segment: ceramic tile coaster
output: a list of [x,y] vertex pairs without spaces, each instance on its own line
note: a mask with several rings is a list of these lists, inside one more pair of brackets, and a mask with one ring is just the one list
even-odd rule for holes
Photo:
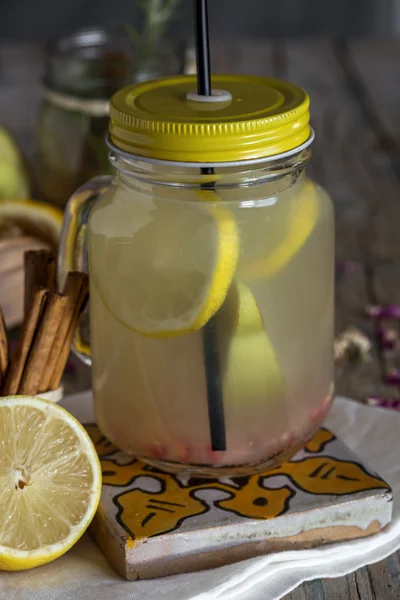
[[100,455],[103,474],[103,490],[99,509],[91,527],[91,533],[110,562],[123,577],[131,580],[157,577],[176,573],[209,568],[276,551],[308,547],[375,534],[391,520],[392,494],[390,488],[380,477],[369,470],[327,429],[322,428],[300,453],[280,468],[250,477],[214,480],[196,479],[162,473],[121,453],[105,439],[95,425],[87,425],[88,430]]

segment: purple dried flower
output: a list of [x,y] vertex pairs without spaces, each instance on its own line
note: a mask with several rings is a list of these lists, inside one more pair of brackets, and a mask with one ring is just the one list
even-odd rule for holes
[[393,350],[397,345],[399,336],[397,331],[393,329],[378,328],[377,332],[377,336],[379,341],[380,348],[384,350]]
[[366,399],[366,404],[369,406],[375,406],[384,408],[392,410],[400,411],[400,400],[392,398],[393,399],[385,399],[378,396],[371,396]]
[[400,319],[400,305],[396,304],[390,304],[388,305],[370,305],[366,307],[366,312],[369,317],[374,318],[382,319],[395,320]]
[[395,319],[400,319],[400,305],[396,304],[391,304],[383,307],[383,311],[382,318]]
[[382,350],[393,350],[395,349],[397,345],[397,341],[387,340],[383,340],[380,342],[380,346]]
[[400,385],[400,372],[398,369],[394,368],[389,370],[385,377],[385,381],[389,384],[394,385]]
[[380,326],[377,330],[377,334],[380,338],[386,340],[395,341],[399,338],[398,332],[394,329],[388,329],[381,327]]
[[382,307],[378,305],[368,305],[366,308],[366,313],[369,317],[374,318],[380,318],[382,313]]

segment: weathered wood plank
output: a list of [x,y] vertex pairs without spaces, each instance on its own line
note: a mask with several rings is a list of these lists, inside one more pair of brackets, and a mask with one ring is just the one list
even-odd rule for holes
[[385,561],[380,562],[366,567],[368,575],[368,579],[373,593],[372,598],[379,600],[383,599],[388,600],[398,600],[400,593],[400,586],[397,577],[393,577]]
[[387,568],[395,585],[400,592],[400,553],[398,552],[388,557],[384,562]]
[[287,45],[287,77],[307,90],[310,94],[312,121],[316,130],[316,139],[314,147],[314,169],[317,173],[319,181],[327,188],[335,202],[337,226],[337,246],[336,251],[338,260],[365,260],[369,243],[371,212],[376,203],[376,169],[371,170],[369,157],[376,145],[375,134],[366,124],[357,101],[350,95],[345,75],[329,43],[322,41],[313,43],[294,42]]
[[[397,76],[397,71],[400,58],[400,43],[397,39],[369,44],[357,42],[350,45],[342,45],[339,49],[339,55],[344,61],[347,77],[353,82],[352,93],[359,98],[360,106],[366,120],[375,132],[378,142],[377,152],[381,155],[382,168],[385,172],[387,181],[392,182],[393,195],[378,198],[381,230],[375,228],[371,242],[371,284],[376,302],[384,304],[393,303],[400,303],[400,263],[399,259],[400,247],[398,241],[400,177],[400,117],[398,108],[400,96],[400,83]],[[391,353],[385,352],[383,358],[385,371],[400,366],[400,348]],[[384,258],[376,254],[376,245],[381,248],[380,237],[384,237],[388,246]],[[400,397],[400,389],[393,387],[392,396]],[[396,328],[398,324],[391,324]]]
[[377,597],[375,590],[371,585],[370,575],[367,568],[362,568],[356,572],[352,573],[345,577],[331,579],[317,580],[310,582],[306,582],[301,586],[292,591],[290,594],[285,596],[283,600],[385,600],[391,596],[387,596]]
[[[395,137],[389,134],[384,125],[381,117],[382,113],[388,113],[392,105],[382,106],[377,111],[371,101],[370,89],[375,89],[372,75],[363,79],[353,59],[352,52],[346,44],[340,43],[335,46],[335,54],[342,69],[344,80],[348,90],[349,102],[357,102],[359,115],[365,129],[373,134],[374,140],[373,144],[368,146],[363,145],[362,168],[360,176],[368,187],[365,191],[370,210],[367,230],[368,234],[367,245],[370,255],[371,263],[376,264],[381,261],[400,257],[400,248],[398,242],[398,224],[400,216],[400,205],[398,201],[400,190],[400,148]],[[394,71],[385,84],[391,88],[392,80],[397,76]],[[357,149],[359,145],[358,140],[354,144]],[[387,96],[382,96],[383,101]]]
[[[334,201],[336,210],[336,254],[339,267],[336,290],[336,328],[338,333],[349,327],[356,327],[363,331],[373,340],[375,335],[373,324],[365,316],[365,310],[371,299],[365,274],[369,263],[370,222],[377,203],[374,188],[367,185],[369,180],[368,167],[365,163],[366,148],[374,148],[376,143],[375,134],[367,125],[360,111],[357,99],[350,95],[345,74],[329,41],[312,42],[291,42],[286,47],[286,66],[284,76],[306,89],[310,95],[312,121],[316,129],[316,138],[312,164],[312,176],[328,189]],[[387,393],[391,390],[382,381],[381,357],[374,343],[371,362],[354,365],[344,364],[339,366],[337,372],[337,392],[361,400],[370,395]]]
[[35,139],[37,114],[41,99],[41,80],[44,58],[43,46],[30,44],[14,44],[1,42],[0,47],[0,123],[6,126],[15,136],[23,151],[29,159],[33,158],[35,151]]
[[328,600],[373,600],[368,582],[362,577],[364,569],[361,569],[357,572],[351,574],[345,578],[328,579],[324,580],[324,591]]
[[[397,573],[394,578],[385,560],[381,562],[361,569],[344,577],[332,579],[317,580],[306,582],[300,587],[294,590],[288,595],[284,597],[284,600],[398,600],[400,590]],[[394,560],[391,556],[387,561]]]
[[337,331],[342,331],[350,327],[355,327],[366,334],[372,342],[371,356],[368,361],[349,362],[347,359],[336,366],[336,389],[338,393],[348,397],[363,401],[368,397],[374,395],[386,396],[392,394],[392,389],[384,383],[382,375],[383,371],[382,358],[377,345],[374,326],[371,320],[366,317],[365,308],[369,300],[368,289],[365,272],[365,266],[361,263],[354,263],[341,277],[336,286],[336,309]]
[[349,600],[376,600],[373,589],[371,587],[367,569],[363,567],[356,572],[351,574],[346,578],[347,580],[349,592]]
[[327,600],[324,589],[324,585],[322,580],[319,579],[311,581],[305,582],[303,585],[305,593],[306,600]]
[[369,92],[364,98],[364,102],[369,106],[372,118],[379,113],[379,122],[377,126],[388,134],[396,143],[400,145],[400,120],[399,116],[400,96],[400,79],[398,75],[400,60],[400,40],[395,38],[370,41],[365,40],[359,41],[352,41],[349,45],[352,60]]
[[304,584],[303,584],[284,597],[283,600],[308,600],[306,595],[305,588]]
[[225,42],[214,43],[212,47],[212,68],[214,73],[243,73],[255,75],[267,75],[271,76],[274,70],[273,61],[274,61],[273,52],[273,44],[264,41],[263,42],[241,43],[238,44]]

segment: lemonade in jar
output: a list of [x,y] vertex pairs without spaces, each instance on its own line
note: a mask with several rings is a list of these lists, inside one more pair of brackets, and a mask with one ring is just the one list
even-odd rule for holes
[[326,192],[307,178],[305,170],[310,157],[313,134],[309,124],[309,98],[304,91],[288,83],[263,77],[223,75],[212,77],[213,101],[195,95],[196,79],[190,76],[166,78],[124,88],[112,98],[110,112],[110,158],[116,170],[114,179],[89,182],[72,197],[67,208],[60,262],[62,273],[84,266],[87,242],[90,289],[91,354],[93,369],[93,390],[97,422],[104,435],[125,452],[167,471],[189,471],[202,476],[231,476],[264,470],[288,459],[314,434],[328,413],[333,391],[334,252],[332,204]]

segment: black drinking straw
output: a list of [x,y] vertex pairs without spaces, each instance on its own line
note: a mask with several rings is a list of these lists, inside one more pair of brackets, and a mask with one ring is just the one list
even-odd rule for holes
[[[206,376],[208,409],[211,445],[213,451],[226,451],[226,437],[222,389],[219,362],[217,330],[215,320],[213,316],[203,329],[203,350]],[[204,96],[211,96],[210,56],[207,5],[207,0],[194,0],[197,75],[198,94]],[[215,173],[213,168],[201,168],[201,174],[206,175]],[[209,190],[215,188],[213,183],[205,183],[201,187]]]
[[195,0],[195,31],[196,51],[197,73],[198,95],[211,96],[211,90],[210,54],[209,39],[207,0]]

